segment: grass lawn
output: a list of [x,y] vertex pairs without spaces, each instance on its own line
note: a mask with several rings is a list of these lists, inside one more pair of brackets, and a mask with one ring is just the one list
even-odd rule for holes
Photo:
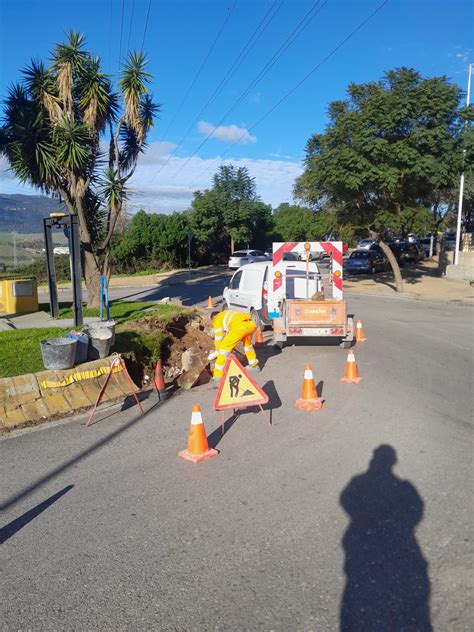
[[[181,312],[185,308],[170,304],[156,304],[149,302],[130,302],[122,300],[117,300],[110,303],[110,315],[117,325],[121,324],[127,321],[134,320],[146,315],[152,315],[164,320],[173,318],[176,314]],[[70,303],[59,303],[59,309],[60,318],[73,318],[73,312]],[[91,309],[84,306],[83,311],[84,317],[99,317],[99,309]],[[49,312],[50,306],[46,302],[39,305],[39,310]]]
[[[126,321],[133,321],[145,316],[150,316],[157,318],[166,323],[172,320],[176,315],[185,311],[182,307],[170,304],[136,303],[121,301],[114,301],[110,306],[111,318],[115,320],[117,327],[116,343],[113,350],[121,353],[134,352],[141,357],[155,361],[159,356],[160,346],[163,336],[161,331],[157,331],[150,334],[127,329]],[[39,328],[18,330],[0,331],[0,378],[25,374],[44,370],[40,348],[40,341],[48,338],[64,336],[69,330],[58,328]],[[68,304],[61,304],[60,309],[60,317],[73,317],[72,310]],[[99,310],[84,308],[84,316],[99,317]],[[44,304],[39,307],[44,311],[48,311],[49,305]]]
[[40,371],[44,369],[40,348],[40,341],[47,338],[60,337],[67,333],[67,330],[56,328],[23,329],[23,330],[0,331],[0,378],[8,377]]

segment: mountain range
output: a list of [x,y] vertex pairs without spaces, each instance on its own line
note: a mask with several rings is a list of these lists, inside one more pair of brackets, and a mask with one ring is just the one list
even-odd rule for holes
[[19,233],[41,233],[43,230],[43,218],[49,216],[51,213],[64,212],[63,206],[57,201],[45,196],[14,194],[10,195],[0,194],[0,232],[7,231],[15,231]]

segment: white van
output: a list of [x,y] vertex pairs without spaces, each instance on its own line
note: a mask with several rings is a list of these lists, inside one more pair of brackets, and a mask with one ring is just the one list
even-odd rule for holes
[[[240,267],[233,275],[228,286],[224,288],[223,296],[224,309],[230,309],[250,313],[257,325],[261,327],[271,325],[272,321],[268,316],[268,295],[272,287],[272,272],[273,266],[272,261],[251,263]],[[285,270],[287,291],[293,299],[306,299],[321,291],[322,286],[319,268],[315,262],[309,262],[310,277],[308,281],[305,277],[306,269],[306,262],[296,261],[285,261]]]

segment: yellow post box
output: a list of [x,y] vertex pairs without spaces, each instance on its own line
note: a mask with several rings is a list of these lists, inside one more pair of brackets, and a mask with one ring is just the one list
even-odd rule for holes
[[32,313],[38,311],[38,304],[37,281],[34,279],[0,279],[0,314],[5,315],[9,315],[25,313]]

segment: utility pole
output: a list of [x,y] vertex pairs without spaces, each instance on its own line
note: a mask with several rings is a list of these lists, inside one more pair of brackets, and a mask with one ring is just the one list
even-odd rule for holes
[[[460,184],[459,198],[458,205],[457,226],[456,231],[456,241],[454,253],[454,265],[458,265],[459,261],[459,256],[461,233],[462,209],[463,204],[464,182],[464,164],[463,167],[463,171],[461,175]],[[469,64],[469,71],[467,92],[466,105],[469,106],[470,102],[471,77],[472,73],[472,64]],[[464,161],[464,155],[463,157],[463,163]],[[465,149],[464,154],[465,156]]]
[[17,267],[17,236],[16,231],[13,231],[13,266],[15,270]]

